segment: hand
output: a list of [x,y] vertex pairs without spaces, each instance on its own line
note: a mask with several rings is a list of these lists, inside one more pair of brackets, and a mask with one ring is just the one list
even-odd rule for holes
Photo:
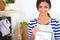
[[35,33],[40,30],[35,26],[32,30],[32,36],[30,40],[34,40]]
[[36,32],[39,31],[39,28],[35,27],[32,29],[32,35],[35,35]]

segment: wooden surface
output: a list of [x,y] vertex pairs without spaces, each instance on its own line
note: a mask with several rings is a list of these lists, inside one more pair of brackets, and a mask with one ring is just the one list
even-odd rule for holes
[[19,10],[6,10],[4,11],[0,11],[0,14],[8,14],[15,13],[19,13]]

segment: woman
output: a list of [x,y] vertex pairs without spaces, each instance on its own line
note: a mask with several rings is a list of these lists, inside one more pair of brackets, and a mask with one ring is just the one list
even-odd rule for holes
[[[51,28],[53,33],[53,37],[52,40],[60,40],[60,25],[58,20],[51,18],[48,12],[49,11],[51,7],[51,3],[50,0],[37,0],[36,6],[39,13],[39,17],[34,19],[35,20],[31,20],[29,23],[28,30],[28,39],[30,40],[34,40],[35,34],[37,32],[40,30],[41,30],[45,31],[43,30],[47,31],[48,30],[44,30],[46,29],[50,30],[46,27],[46,25],[50,25],[49,28]],[[38,27],[38,23],[39,25],[43,25],[47,28],[43,29],[43,27]]]

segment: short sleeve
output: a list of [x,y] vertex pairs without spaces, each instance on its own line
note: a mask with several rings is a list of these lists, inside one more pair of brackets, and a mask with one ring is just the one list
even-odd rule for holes
[[30,39],[32,35],[32,30],[35,26],[37,24],[36,20],[31,20],[28,24],[28,39]]
[[52,28],[54,33],[54,36],[55,40],[60,40],[60,21],[56,19],[53,19],[51,23]]

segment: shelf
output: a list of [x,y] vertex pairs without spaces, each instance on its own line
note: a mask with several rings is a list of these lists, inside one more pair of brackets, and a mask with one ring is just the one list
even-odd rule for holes
[[3,11],[0,11],[0,14],[8,14],[15,13],[19,13],[19,11],[17,10],[7,10]]

